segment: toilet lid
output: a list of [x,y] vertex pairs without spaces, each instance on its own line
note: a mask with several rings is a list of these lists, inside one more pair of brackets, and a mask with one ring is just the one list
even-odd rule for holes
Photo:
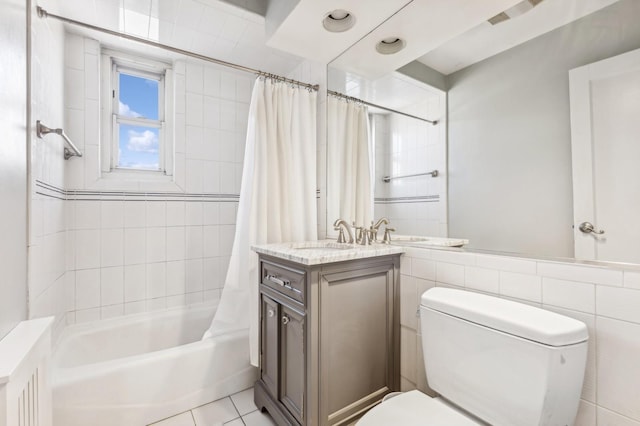
[[391,425],[414,426],[423,426],[427,425],[440,426],[444,425],[451,426],[477,426],[482,424],[474,421],[469,417],[447,405],[437,398],[432,398],[419,391],[413,390],[392,398],[375,407],[368,412],[357,422],[357,426],[387,426]]

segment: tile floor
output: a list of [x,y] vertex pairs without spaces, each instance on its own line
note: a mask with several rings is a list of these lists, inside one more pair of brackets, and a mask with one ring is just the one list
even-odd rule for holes
[[221,425],[234,426],[275,426],[275,423],[267,413],[262,413],[258,410],[253,401],[253,387],[243,391],[210,403],[200,406],[148,426],[217,426]]

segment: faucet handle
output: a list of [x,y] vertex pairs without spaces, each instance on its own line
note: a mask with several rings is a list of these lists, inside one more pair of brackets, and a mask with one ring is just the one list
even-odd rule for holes
[[382,243],[385,244],[390,244],[391,240],[390,234],[391,232],[395,232],[395,228],[389,228],[385,227],[385,230]]
[[339,231],[339,235],[337,241],[339,243],[346,243],[346,239],[344,234],[344,230],[342,226],[341,226],[334,227],[334,230]]

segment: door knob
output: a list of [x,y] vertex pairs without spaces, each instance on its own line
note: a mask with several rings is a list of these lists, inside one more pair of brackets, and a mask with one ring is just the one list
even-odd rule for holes
[[604,234],[605,230],[596,230],[593,224],[589,222],[584,222],[579,225],[579,230],[584,233],[590,233],[597,234],[599,235]]

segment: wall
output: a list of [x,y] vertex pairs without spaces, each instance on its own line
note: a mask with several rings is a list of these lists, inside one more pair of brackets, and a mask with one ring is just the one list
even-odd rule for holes
[[[31,202],[29,214],[29,246],[28,253],[29,275],[29,318],[34,318],[52,315],[56,317],[54,324],[54,335],[63,323],[68,304],[66,300],[65,259],[66,226],[64,197],[48,188],[64,186],[64,176],[63,139],[54,133],[38,139],[34,125],[31,130],[30,171],[29,181]],[[62,25],[55,20],[38,18],[34,6],[32,12],[31,99],[32,123],[39,119],[50,128],[64,127],[64,30]]]
[[[372,130],[375,146],[375,193],[374,218],[387,217],[390,221],[390,227],[394,228],[397,234],[410,235],[426,235],[436,237],[446,237],[448,232],[447,227],[447,201],[446,120],[435,125],[397,114],[371,114]],[[446,97],[444,93],[440,93],[419,104],[414,105],[412,111],[421,111],[421,116],[434,117],[445,116],[446,106]],[[440,175],[435,178],[428,175],[391,180],[387,183],[383,182],[383,177],[423,173],[438,170]]]
[[573,263],[453,251],[410,248],[401,260],[401,370],[403,390],[417,388],[430,393],[424,371],[419,320],[416,314],[422,293],[433,286],[442,286],[476,291],[533,305],[577,319],[585,323],[589,331],[589,346],[586,372],[577,426],[611,425],[640,426],[640,408],[637,397],[640,393],[640,367],[637,362],[640,357],[640,314],[637,308],[640,304],[640,269],[628,270]]
[[16,324],[27,317],[27,267],[26,258],[27,236],[27,187],[27,129],[27,33],[26,29],[27,11],[25,1],[9,0],[0,3],[0,78],[0,92],[2,93],[0,130],[3,140],[0,146],[0,197],[3,207],[0,211],[0,267],[2,271],[2,279],[0,283],[0,339],[6,335]]
[[150,182],[143,179],[120,179],[100,174],[98,142],[100,138],[97,59],[100,53],[100,45],[94,40],[68,34],[66,54],[67,97],[66,116],[70,137],[85,151],[85,157],[68,160],[65,191],[67,200],[67,271],[69,300],[73,301],[69,309],[68,322],[72,323],[180,305],[196,303],[218,298],[225,279],[235,231],[235,220],[242,169],[248,112],[253,80],[251,76],[202,62],[178,60],[173,65],[175,108],[174,112],[175,172],[173,178],[163,182]]
[[636,19],[640,14],[640,4],[633,0],[623,0],[591,15],[448,76],[449,94],[449,224],[450,236],[470,239],[470,247],[502,251],[569,257],[573,257],[571,160],[569,110],[568,70],[640,47],[640,29]]

